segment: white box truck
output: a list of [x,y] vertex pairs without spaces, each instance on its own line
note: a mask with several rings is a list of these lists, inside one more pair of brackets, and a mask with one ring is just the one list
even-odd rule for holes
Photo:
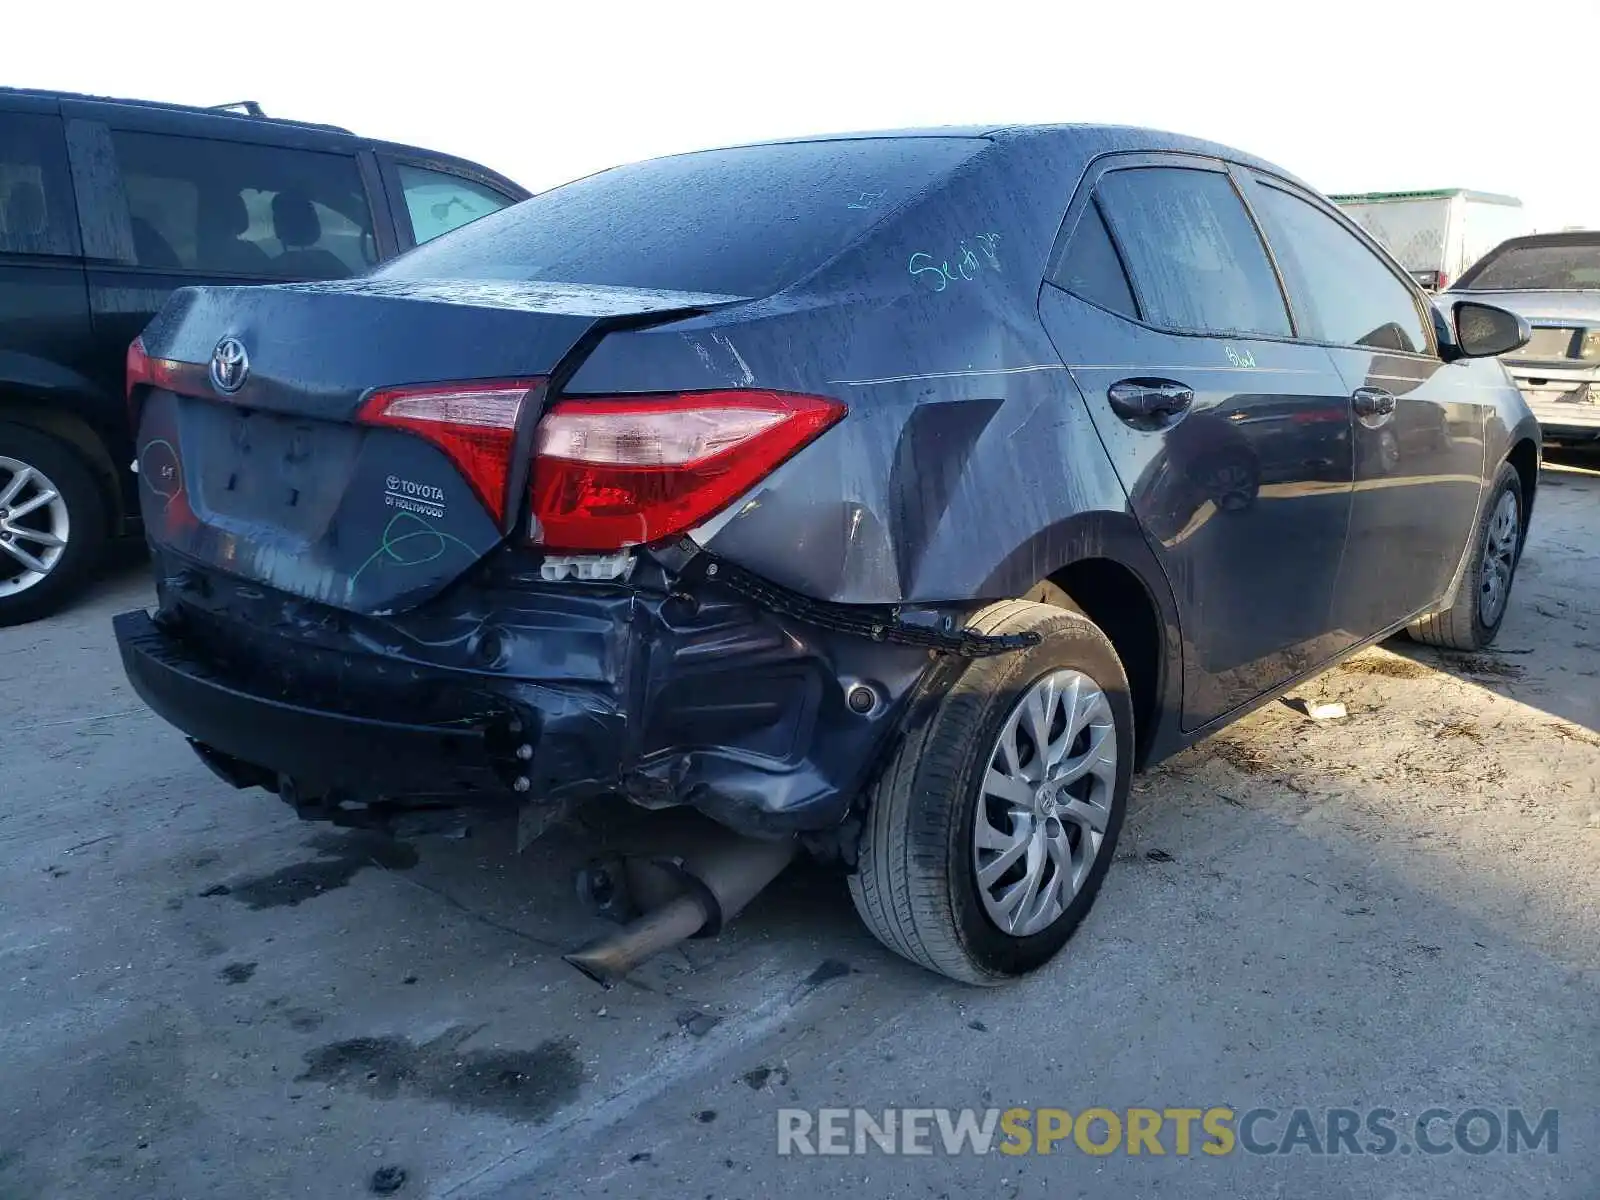
[[1482,256],[1508,238],[1532,232],[1520,200],[1513,197],[1460,189],[1336,195],[1329,197],[1388,250],[1423,287],[1435,291],[1445,289]]

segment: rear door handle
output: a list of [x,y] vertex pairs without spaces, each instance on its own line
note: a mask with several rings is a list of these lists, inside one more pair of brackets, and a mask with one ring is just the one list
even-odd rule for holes
[[1385,389],[1372,387],[1363,387],[1355,390],[1352,394],[1353,410],[1358,417],[1369,418],[1387,418],[1396,411],[1396,396]]
[[1114,412],[1124,420],[1138,424],[1147,424],[1178,416],[1192,405],[1194,398],[1193,390],[1186,385],[1172,380],[1149,378],[1136,378],[1117,382],[1110,386],[1107,393],[1108,400]]

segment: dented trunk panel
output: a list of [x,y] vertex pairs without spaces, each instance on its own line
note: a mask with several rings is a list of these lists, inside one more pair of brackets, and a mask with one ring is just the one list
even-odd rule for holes
[[[191,559],[298,596],[364,613],[399,611],[424,603],[498,544],[504,533],[447,456],[411,432],[355,424],[361,401],[377,387],[482,379],[534,379],[548,375],[582,348],[601,322],[651,320],[732,302],[736,298],[613,287],[359,280],[255,288],[195,288],[179,293],[142,337],[150,356],[182,363],[207,363],[222,338],[234,338],[248,350],[248,369],[236,392],[198,398],[157,391],[144,396],[137,442],[141,510],[150,538]],[[536,390],[524,405],[519,447],[508,475],[514,497],[527,486],[526,448],[544,393]]]
[[501,542],[500,530],[442,451],[402,431],[294,417],[156,390],[146,399],[138,440],[141,511],[149,537],[160,546],[243,579],[326,604],[366,613],[407,610],[428,600]]

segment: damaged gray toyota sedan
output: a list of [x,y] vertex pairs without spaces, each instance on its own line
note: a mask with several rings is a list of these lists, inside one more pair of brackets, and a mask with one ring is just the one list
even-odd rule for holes
[[179,291],[129,352],[142,507],[157,570],[158,607],[114,620],[133,686],[227,782],[277,791],[304,816],[371,824],[474,807],[540,817],[592,796],[698,811],[734,850],[698,867],[689,853],[680,891],[586,968],[604,979],[663,941],[713,929],[801,849],[842,865],[862,919],[895,952],[958,979],[990,984],[1051,959],[1084,917],[1112,860],[1132,776],[1346,654],[1403,628],[1432,645],[1479,648],[1502,621],[1537,488],[1539,430],[1496,356],[1528,338],[1520,318],[1468,299],[1439,314],[1401,269],[1320,196],[1274,167],[1216,145],[1129,128],[1050,127],[836,136],[691,154],[616,168],[532,198],[347,282]]

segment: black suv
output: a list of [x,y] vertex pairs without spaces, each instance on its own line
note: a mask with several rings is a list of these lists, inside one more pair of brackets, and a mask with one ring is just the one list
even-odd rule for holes
[[60,607],[90,574],[109,538],[137,529],[138,504],[129,467],[134,454],[125,401],[124,364],[128,346],[175,288],[198,283],[262,283],[348,277],[469,221],[528,197],[527,190],[477,164],[426,150],[372,141],[335,127],[267,118],[251,103],[241,112],[0,88],[0,627],[36,619]]

